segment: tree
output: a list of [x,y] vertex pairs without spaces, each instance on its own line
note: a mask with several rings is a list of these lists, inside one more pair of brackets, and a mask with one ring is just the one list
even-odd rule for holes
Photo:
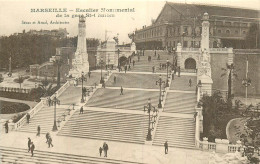
[[[222,118],[227,110],[227,104],[222,97],[221,92],[219,91],[217,91],[213,93],[212,96],[207,95],[203,95],[202,99],[200,101],[201,105],[202,103],[203,111],[203,132],[205,136],[209,136],[212,135],[211,132],[212,130],[217,132],[219,129],[218,127],[220,126],[219,123]],[[223,134],[220,132],[218,132],[218,134]]]
[[224,72],[225,73],[221,74],[221,77],[229,75],[228,76],[228,93],[227,100],[228,100],[230,101],[232,97],[232,90],[231,92],[232,86],[232,77],[233,75],[236,79],[237,77],[237,73],[236,75],[234,64],[232,63],[233,64],[228,65],[230,64],[226,64],[226,68],[222,68],[222,69]]
[[21,84],[20,85],[20,89],[21,89],[21,85],[24,81],[25,79],[21,76],[19,76],[18,80],[17,78],[17,83]]
[[60,67],[63,66],[61,65],[65,63],[60,59],[55,59],[57,60],[54,60],[53,64],[55,64],[53,65],[57,67],[57,86],[59,89],[60,85]]

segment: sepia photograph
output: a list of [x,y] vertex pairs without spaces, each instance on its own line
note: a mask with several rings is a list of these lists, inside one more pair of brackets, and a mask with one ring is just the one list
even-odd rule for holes
[[254,0],[131,0],[23,0],[0,0],[0,159],[0,164],[260,164],[260,0]]

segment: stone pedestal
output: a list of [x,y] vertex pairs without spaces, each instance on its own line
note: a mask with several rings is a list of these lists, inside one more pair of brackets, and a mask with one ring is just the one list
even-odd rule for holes
[[177,46],[176,50],[177,60],[177,66],[180,66],[181,64],[181,59],[182,47],[181,43],[178,43]]
[[202,94],[205,94],[212,95],[212,88],[213,80],[210,78],[212,77],[210,77],[205,74],[202,74],[204,75],[198,77],[198,80],[202,81],[201,82],[201,90]]
[[43,103],[44,106],[48,106],[48,99],[51,97],[42,97],[40,98]]
[[208,150],[208,138],[206,137],[204,137],[202,142],[203,144],[203,150]]
[[226,139],[215,139],[216,145],[216,152],[219,153],[228,153],[228,147],[229,141]]

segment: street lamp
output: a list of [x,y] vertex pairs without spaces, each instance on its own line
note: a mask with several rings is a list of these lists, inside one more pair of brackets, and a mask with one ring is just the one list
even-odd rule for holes
[[103,84],[104,80],[103,82],[102,71],[103,62],[103,58],[102,56],[100,61],[101,73],[101,77],[100,84]]
[[82,86],[82,94],[81,103],[82,103],[86,102],[84,100],[84,95],[83,82],[85,79],[83,70],[81,74]]
[[119,62],[119,56],[120,50],[119,49],[117,50],[118,54],[118,66],[117,66],[119,70],[120,73]]
[[[144,107],[144,113],[146,110],[147,109],[149,115],[148,126],[148,133],[146,139],[147,141],[151,141],[152,139],[151,131],[154,129],[154,125],[156,121],[156,119],[158,115],[158,110],[156,110],[154,106],[151,105],[151,100],[149,97],[148,102],[149,103],[145,106]],[[153,114],[151,118],[151,111],[153,108]],[[153,117],[154,119],[154,120],[152,123],[151,121]],[[152,129],[151,126],[151,122],[152,124]]]
[[159,85],[160,87],[159,100],[158,108],[162,108],[162,107],[161,100],[162,102],[161,98],[162,96],[161,95],[161,91],[162,93],[161,87],[164,82],[165,85],[165,81],[162,81],[161,75],[159,75],[159,79],[160,80],[156,81],[156,85]]
[[246,91],[245,95],[246,101],[246,105],[247,107],[247,102],[248,90],[248,86],[252,85],[251,84],[251,79],[249,78],[245,78],[244,80],[243,78],[242,85],[244,85],[246,87]]
[[167,66],[167,74],[166,83],[166,87],[169,87],[168,75],[168,71],[169,61],[167,58],[167,64],[166,62]]
[[60,100],[58,98],[57,100],[56,94],[55,92],[55,96],[52,101],[51,99],[51,101],[54,105],[54,123],[52,131],[57,131],[58,129],[56,123],[56,104],[60,104]]

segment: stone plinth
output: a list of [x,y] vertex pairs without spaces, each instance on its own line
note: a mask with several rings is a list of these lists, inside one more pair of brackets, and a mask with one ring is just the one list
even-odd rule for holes
[[228,147],[229,141],[226,139],[215,139],[216,145],[216,152],[219,153],[228,153]]

